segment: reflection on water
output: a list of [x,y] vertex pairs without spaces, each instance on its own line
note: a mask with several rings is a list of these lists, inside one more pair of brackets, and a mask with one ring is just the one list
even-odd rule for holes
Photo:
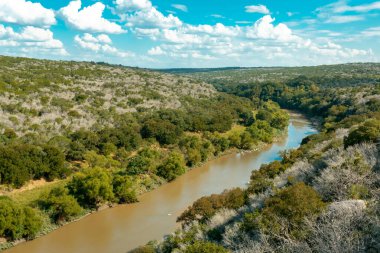
[[200,197],[214,193],[219,193],[226,189],[234,187],[244,187],[248,182],[252,170],[259,168],[261,164],[281,159],[280,151],[298,147],[303,138],[316,132],[307,120],[296,114],[291,114],[291,119],[288,129],[288,136],[260,151],[237,154],[231,154],[212,161],[183,175],[176,180],[140,197],[140,202],[135,204],[120,206],[93,214],[79,221],[65,226],[47,235],[30,242],[23,243],[5,252],[8,253],[48,253],[53,252],[57,253],[78,252],[84,253],[125,252],[154,239],[159,239],[166,234],[173,232],[179,226],[176,222],[176,217],[193,202]]

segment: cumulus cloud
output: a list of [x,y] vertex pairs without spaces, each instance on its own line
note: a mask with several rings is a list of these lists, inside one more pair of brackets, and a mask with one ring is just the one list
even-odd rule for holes
[[176,9],[180,10],[184,12],[188,12],[188,9],[186,5],[180,4],[172,4],[171,6]]
[[90,50],[96,52],[101,52],[110,55],[120,57],[128,57],[132,55],[131,53],[122,51],[110,45],[111,43],[112,45],[112,40],[105,34],[101,34],[97,36],[87,33],[86,33],[82,36],[76,35],[74,38],[74,42],[81,48],[88,50]]
[[[132,29],[140,28],[141,29],[146,29],[161,28],[163,29],[180,27],[183,23],[180,19],[172,14],[166,16],[154,7],[149,0],[115,0],[115,12],[122,20],[127,22],[126,25]],[[176,6],[180,8],[180,6]]]
[[275,25],[271,24],[276,20],[269,15],[266,15],[255,22],[254,26],[248,30],[246,34],[248,38],[271,39],[273,39],[286,42],[288,41],[297,40],[298,38],[297,36],[293,35],[291,29],[289,29],[286,25],[281,23],[277,25]]
[[180,27],[173,29],[144,29],[139,31],[139,33],[161,43],[146,52],[152,57],[156,57],[162,61],[172,61],[172,64],[180,64],[184,67],[195,66],[193,67],[206,66],[226,66],[225,59],[229,58],[228,65],[252,66],[253,65],[273,65],[273,60],[276,59],[276,64],[283,65],[299,65],[300,61],[293,55],[299,55],[303,59],[302,64],[319,64],[328,62],[332,63],[363,59],[368,59],[372,54],[371,50],[362,50],[346,48],[326,38],[314,39],[304,38],[294,33],[286,24],[280,23],[275,23],[275,19],[268,14],[259,19],[251,26],[229,26],[219,23],[215,25],[195,25],[184,24]]
[[165,52],[161,49],[162,48],[158,46],[156,47],[151,48],[148,52],[149,55],[154,55],[156,56],[161,55],[165,55]]
[[30,26],[23,27],[19,32],[14,31],[12,27],[6,27],[0,24],[0,46],[7,47],[14,47],[19,46],[23,52],[27,52],[31,50],[36,51],[40,50],[41,51],[49,52],[52,54],[66,55],[68,54],[64,47],[63,43],[60,40],[54,39],[53,32],[48,29],[46,29]]
[[54,11],[49,9],[44,8],[40,3],[33,3],[29,1],[21,0],[0,0],[0,20],[9,23],[13,23],[23,25],[30,25],[44,27],[48,27],[57,23],[56,22]]
[[60,9],[58,13],[64,20],[67,24],[74,28],[78,30],[92,32],[97,32],[115,34],[119,34],[125,32],[121,27],[121,26],[102,17],[103,12],[105,8],[105,4],[98,2],[92,5],[85,7],[81,10],[81,0],[75,0],[70,2],[67,6]]
[[236,26],[234,27],[230,27],[226,26],[221,23],[217,23],[217,24],[213,26],[211,25],[197,25],[199,26],[187,25],[184,29],[185,31],[191,33],[204,33],[216,36],[237,36],[241,31],[240,27]]
[[254,13],[269,14],[270,12],[268,8],[264,5],[251,5],[249,6],[245,6],[245,11],[249,13]]
[[123,11],[131,12],[141,10],[149,10],[152,6],[151,2],[148,0],[118,0],[114,1],[114,3],[116,5],[116,9],[120,12],[125,12]]
[[167,16],[164,15],[155,8],[153,7],[147,10],[142,10],[138,11],[133,14],[127,16],[126,18],[127,22],[127,26],[131,27],[148,28],[173,28],[182,26],[182,21],[178,18],[171,14]]

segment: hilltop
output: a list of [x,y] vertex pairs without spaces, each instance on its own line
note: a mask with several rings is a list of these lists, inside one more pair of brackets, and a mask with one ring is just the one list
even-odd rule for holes
[[380,81],[380,63],[349,63],[347,64],[326,65],[314,66],[292,67],[265,67],[243,68],[187,69],[170,69],[165,71],[169,73],[175,73],[180,74],[204,81],[208,83],[214,84],[218,87],[228,85],[273,82],[282,82],[302,77],[305,77],[316,82],[320,85],[329,86],[339,86],[348,82],[355,85],[366,84],[372,84]]
[[45,132],[49,134],[62,132],[64,130],[75,130],[81,128],[89,128],[97,124],[112,126],[114,121],[113,117],[127,113],[138,112],[143,112],[161,109],[184,109],[187,98],[199,99],[212,97],[216,95],[216,91],[211,85],[188,78],[148,70],[101,63],[41,60],[0,56],[0,106],[1,110],[0,119],[1,123],[0,128],[11,128],[18,134],[23,134],[34,131]]

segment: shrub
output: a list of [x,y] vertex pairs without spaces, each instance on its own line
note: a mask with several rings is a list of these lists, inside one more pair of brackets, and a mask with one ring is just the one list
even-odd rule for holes
[[298,183],[294,185],[283,189],[278,192],[272,197],[268,198],[265,202],[264,207],[261,213],[261,217],[258,223],[259,227],[265,231],[278,232],[282,229],[278,223],[279,219],[284,219],[288,222],[290,231],[297,233],[300,228],[303,224],[305,218],[311,218],[316,217],[319,213],[323,211],[326,205],[321,199],[319,195],[313,188],[302,183]]
[[376,142],[380,141],[380,120],[368,120],[362,125],[357,129],[350,132],[348,136],[344,139],[344,144],[346,148],[349,146],[360,143],[365,142]]
[[23,207],[13,202],[10,198],[6,197],[0,197],[0,237],[4,237],[13,240],[22,238],[31,239],[35,237],[40,230],[42,225],[42,221],[39,215],[32,208],[28,207]]
[[44,147],[26,144],[20,144],[16,145],[12,145],[0,146],[0,175],[1,183],[10,184],[20,188],[25,182],[31,179],[35,179],[44,178],[48,180],[52,180],[59,177],[61,178],[67,175],[69,172],[65,165],[65,156],[58,148],[51,146],[42,146]]
[[223,247],[214,243],[210,242],[206,242],[196,241],[195,243],[187,247],[184,251],[184,253],[228,253],[229,251]]
[[116,200],[117,198],[118,203],[132,203],[137,202],[137,198],[136,193],[133,187],[134,187],[132,179],[128,176],[115,175],[113,179],[113,190]]
[[237,209],[244,205],[246,200],[245,196],[245,192],[239,188],[237,188],[230,190],[226,191],[221,194],[215,194],[205,197],[203,197],[194,202],[189,208],[178,217],[177,221],[183,221],[186,223],[196,220],[200,222],[205,222],[210,218],[219,210],[223,208]]
[[69,221],[81,213],[82,209],[74,197],[70,195],[67,189],[63,187],[53,188],[47,195],[40,197],[39,205],[47,211],[52,220],[56,223],[62,223],[66,221]]
[[178,176],[184,174],[186,170],[185,163],[184,159],[182,154],[176,152],[172,152],[169,156],[157,169],[157,175],[164,178],[168,181],[172,181],[173,180]]
[[128,252],[131,253],[154,253],[156,252],[154,248],[155,247],[149,246],[151,245],[147,245],[145,246],[141,246],[131,251]]
[[114,199],[112,184],[112,178],[111,174],[107,171],[103,169],[99,168],[94,168],[85,170],[74,175],[72,179],[68,184],[68,188],[70,192],[78,201],[82,206],[93,208],[97,208],[101,205],[107,202],[115,200]]

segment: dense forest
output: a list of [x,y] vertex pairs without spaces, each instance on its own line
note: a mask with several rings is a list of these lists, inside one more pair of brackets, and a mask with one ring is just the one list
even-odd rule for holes
[[[249,149],[272,141],[283,133],[288,123],[288,117],[273,100],[264,101],[255,104],[250,99],[219,92],[211,85],[188,78],[139,69],[108,65],[103,63],[63,62],[6,57],[0,57],[0,183],[1,187],[0,208],[0,237],[7,241],[1,247],[9,247],[14,240],[31,239],[106,205],[137,202],[139,194],[151,190],[164,183],[173,180],[191,168],[232,149]],[[32,188],[35,182],[43,183],[40,187]]]
[[321,132],[304,139],[300,148],[283,153],[282,160],[263,165],[259,170],[253,171],[247,188],[243,189],[236,188],[227,190],[222,193],[200,198],[178,217],[178,221],[182,223],[182,228],[160,242],[152,242],[145,246],[138,248],[133,252],[237,252],[241,253],[260,252],[379,252],[380,246],[380,112],[380,64],[349,64],[345,65],[295,68],[276,68],[228,70],[186,73],[197,78],[214,84],[218,90],[250,99],[255,106],[274,100],[284,108],[296,109],[312,116],[318,116],[321,120]]

